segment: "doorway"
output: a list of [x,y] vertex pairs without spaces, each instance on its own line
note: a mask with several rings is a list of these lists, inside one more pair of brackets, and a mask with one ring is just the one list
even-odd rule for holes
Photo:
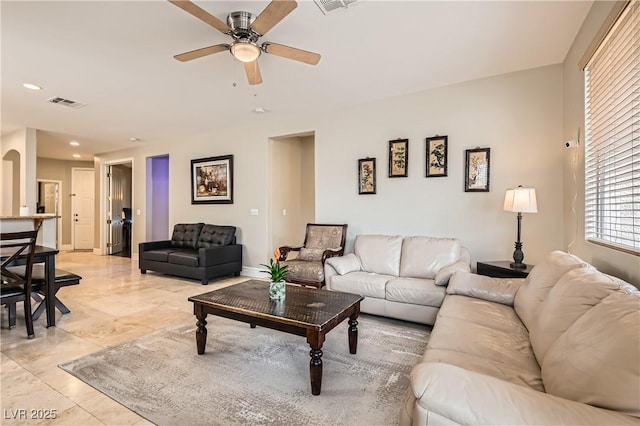
[[270,139],[270,147],[269,220],[269,258],[275,247],[284,245],[303,244],[306,223],[315,223],[315,138],[313,133],[289,136]]
[[94,245],[94,221],[95,175],[94,169],[76,168],[72,168],[72,238],[74,250],[92,250]]
[[169,155],[162,155],[160,156],[148,157],[146,160],[146,229],[146,241],[152,241],[169,240]]
[[62,205],[61,201],[62,181],[57,180],[37,179],[37,189],[36,212],[38,213],[53,214],[58,216],[56,231],[56,247],[60,247],[61,243],[62,229]]
[[109,255],[113,255],[131,258],[132,236],[133,225],[132,214],[132,162],[126,162],[124,163],[108,165],[107,179],[108,187],[108,211],[107,220],[108,228],[107,251]]

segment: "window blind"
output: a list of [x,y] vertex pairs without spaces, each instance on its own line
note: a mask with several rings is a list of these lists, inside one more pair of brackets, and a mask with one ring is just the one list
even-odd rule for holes
[[640,255],[640,32],[640,1],[634,0],[629,3],[585,67],[585,238],[589,241],[606,245]]

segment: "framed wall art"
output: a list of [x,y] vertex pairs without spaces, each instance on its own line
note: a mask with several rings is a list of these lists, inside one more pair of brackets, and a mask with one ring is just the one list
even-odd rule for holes
[[425,151],[426,155],[426,172],[425,177],[442,177],[447,176],[448,156],[448,136],[436,136],[432,137],[426,138],[426,147]]
[[490,148],[477,148],[475,149],[469,149],[465,151],[465,192],[489,192],[490,186]]
[[408,177],[408,139],[398,139],[396,140],[389,141],[389,178],[398,177]]
[[191,204],[233,204],[233,155],[220,156],[191,160]]
[[358,182],[359,194],[376,194],[376,158],[367,158],[363,159],[358,159]]

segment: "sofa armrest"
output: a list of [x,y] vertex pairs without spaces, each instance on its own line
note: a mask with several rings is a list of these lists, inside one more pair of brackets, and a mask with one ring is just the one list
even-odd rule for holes
[[145,242],[139,243],[139,253],[142,253],[144,251],[156,250],[160,249],[169,248],[171,247],[171,240],[162,240],[164,241],[159,241]]
[[542,425],[562,424],[569,425],[638,424],[638,418],[559,397],[489,376],[444,363],[426,362],[416,366],[411,372],[411,389],[416,399],[417,409],[442,416],[459,424],[519,424]]
[[443,286],[448,284],[451,277],[454,273],[459,271],[464,272],[470,272],[471,268],[469,262],[462,260],[456,262],[441,269],[437,272],[434,280],[435,284],[439,286]]
[[326,260],[326,264],[330,265],[335,270],[337,274],[342,275],[352,272],[361,271],[361,264],[359,259],[354,253],[350,253],[344,256],[333,257]]
[[230,244],[230,245],[202,248],[199,249],[199,265],[206,267],[227,263],[242,261],[242,245],[238,244]]
[[336,257],[342,256],[344,252],[344,248],[342,247],[338,247],[340,248],[331,249],[327,249],[323,252],[321,260],[323,266],[327,259],[331,258]]
[[468,272],[455,272],[451,278],[447,290],[447,294],[467,296],[502,304],[510,306],[513,306],[515,296],[518,290],[524,281],[524,278],[494,278],[475,274]]
[[279,259],[275,259],[278,261],[285,261],[287,258],[288,254],[292,251],[300,251],[302,247],[302,246],[297,247],[291,246],[280,246],[278,250],[280,251],[280,255]]

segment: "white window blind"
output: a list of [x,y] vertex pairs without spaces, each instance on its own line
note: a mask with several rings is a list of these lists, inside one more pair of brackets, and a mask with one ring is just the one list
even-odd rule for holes
[[640,1],[634,0],[624,10],[585,68],[585,237],[589,241],[606,245],[640,255],[640,37]]

